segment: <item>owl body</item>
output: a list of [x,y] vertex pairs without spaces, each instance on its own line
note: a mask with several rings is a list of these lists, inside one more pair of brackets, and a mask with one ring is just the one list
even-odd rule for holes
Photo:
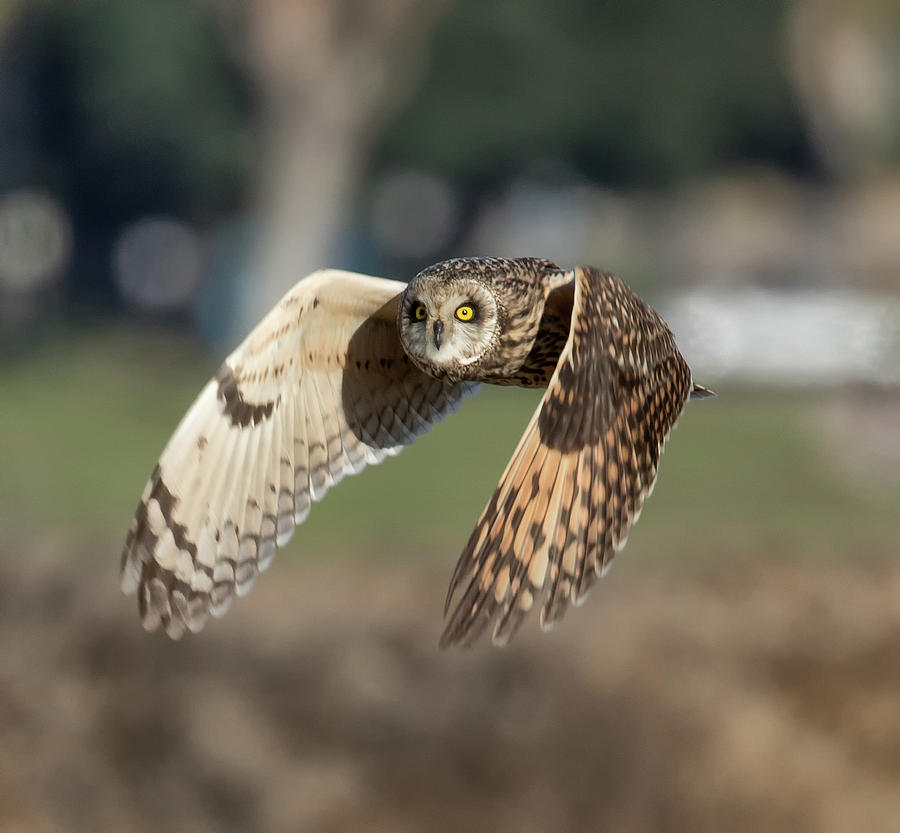
[[550,627],[573,601],[578,603],[624,543],[654,483],[663,444],[690,394],[710,395],[694,382],[665,322],[615,275],[585,266],[566,271],[543,259],[469,258],[444,262],[426,269],[408,283],[324,269],[297,284],[223,364],[176,429],[144,491],[122,553],[122,589],[136,594],[145,629],[163,627],[172,638],[201,629],[209,615],[222,616],[235,595],[244,595],[312,508],[341,479],[400,451],[478,391],[479,382],[547,389],[461,554],[449,586],[443,644],[469,644],[491,623],[495,644],[507,641],[536,601],[542,597],[541,623]]

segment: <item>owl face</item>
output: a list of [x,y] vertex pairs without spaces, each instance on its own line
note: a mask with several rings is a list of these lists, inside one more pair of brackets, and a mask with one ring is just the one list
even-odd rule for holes
[[494,296],[485,285],[471,278],[430,275],[420,275],[408,284],[399,307],[399,333],[404,348],[412,359],[427,369],[449,371],[477,363],[496,342],[499,326],[498,306]]

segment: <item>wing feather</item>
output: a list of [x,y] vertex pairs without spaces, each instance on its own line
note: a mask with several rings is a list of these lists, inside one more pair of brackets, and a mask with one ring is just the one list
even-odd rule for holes
[[308,462],[308,471],[310,498],[314,502],[323,498],[327,491],[334,483],[329,463],[328,450],[328,439],[322,416],[323,404],[319,395],[315,381],[318,374],[313,371],[302,382],[302,389],[304,396],[304,411],[306,415],[306,427]]
[[344,477],[395,454],[459,406],[462,398],[478,391],[475,383],[450,384],[422,373],[405,357],[396,328],[397,303],[404,283],[331,270],[315,273],[295,286],[224,362],[217,376],[206,385],[170,439],[146,487],[127,538],[122,557],[122,589],[127,593],[137,593],[141,618],[148,631],[162,626],[173,639],[201,628],[209,615],[223,616],[235,594],[245,594],[317,500]]
[[[290,539],[295,529],[295,499],[294,494],[295,474],[294,442],[295,420],[295,396],[285,397],[284,406],[280,413],[281,429],[279,446],[276,512],[276,547],[284,546]],[[271,563],[261,560],[260,569],[265,570]]]
[[309,471],[309,446],[306,411],[308,406],[305,398],[304,381],[298,382],[298,389],[292,398],[295,410],[293,451],[294,455],[294,521],[295,527],[303,523],[308,515],[311,507]]

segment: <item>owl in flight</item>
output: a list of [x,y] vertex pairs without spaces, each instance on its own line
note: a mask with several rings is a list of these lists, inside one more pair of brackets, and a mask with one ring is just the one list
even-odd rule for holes
[[122,590],[137,594],[142,623],[148,631],[163,625],[170,638],[201,629],[209,616],[223,616],[234,596],[245,594],[311,509],[341,479],[402,450],[486,383],[547,389],[463,550],[450,581],[441,646],[471,643],[490,623],[495,644],[507,641],[536,601],[542,599],[541,624],[548,627],[561,617],[570,601],[577,604],[619,551],[654,484],[662,446],[688,398],[711,394],[695,383],[666,323],[617,276],[583,265],[568,272],[543,259],[454,259],[427,268],[408,283],[332,270],[319,271],[300,281],[225,361],[177,427],[146,486],[126,540],[122,558]]

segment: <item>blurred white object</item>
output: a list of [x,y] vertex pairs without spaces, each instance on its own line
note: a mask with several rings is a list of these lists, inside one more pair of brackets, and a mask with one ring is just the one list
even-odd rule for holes
[[728,379],[791,385],[814,385],[864,382],[879,384],[900,384],[900,298],[836,290],[777,291],[750,288],[734,290],[697,289],[671,299],[662,310],[698,380]]
[[70,220],[62,206],[48,194],[33,190],[21,190],[7,194],[0,199],[0,288],[17,292],[32,292],[46,287],[59,279],[68,264],[72,237]]
[[201,277],[202,259],[201,246],[197,236],[185,223],[170,217],[147,217],[127,226],[120,235],[113,249],[113,265],[116,284],[126,302],[143,310],[154,312],[172,312],[186,308],[191,304]]

